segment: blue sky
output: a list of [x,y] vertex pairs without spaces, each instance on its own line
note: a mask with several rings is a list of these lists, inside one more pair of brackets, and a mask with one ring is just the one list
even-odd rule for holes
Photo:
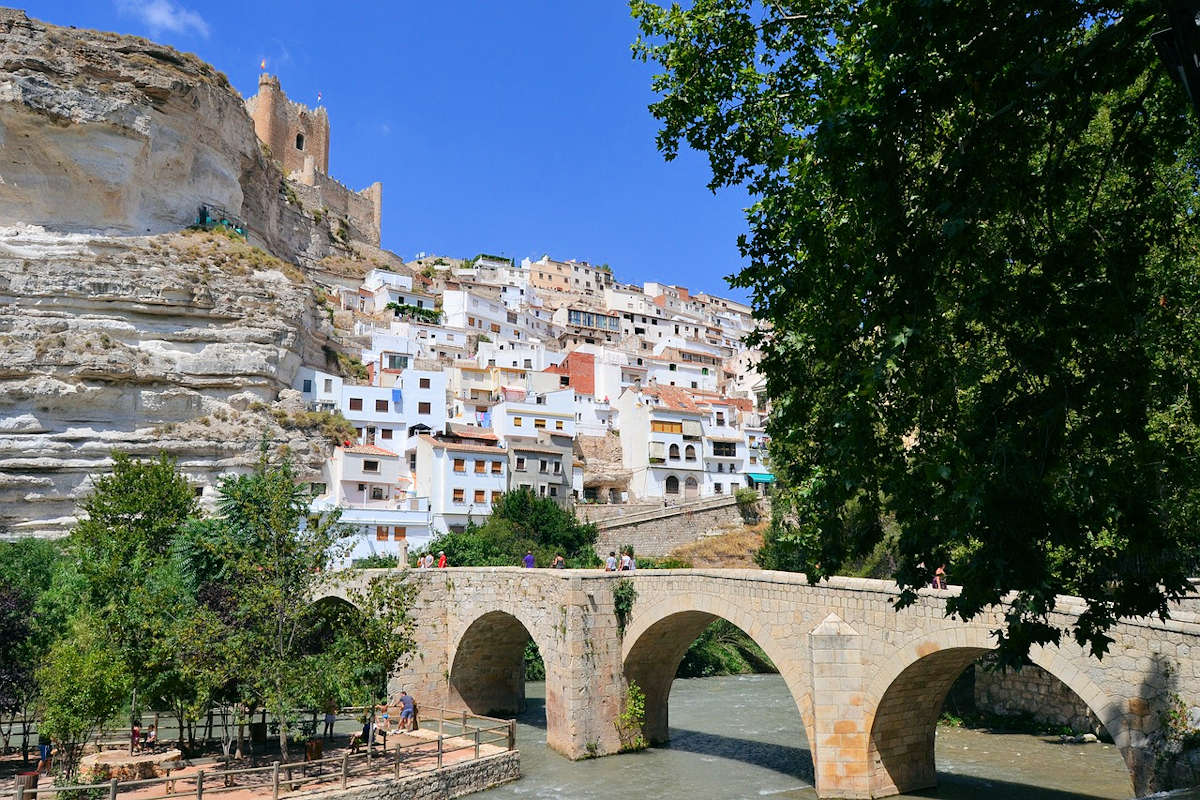
[[24,5],[30,15],[53,23],[143,35],[199,55],[226,73],[242,94],[255,92],[261,58],[292,99],[314,106],[320,91],[332,121],[330,173],[355,189],[380,179],[384,185],[383,245],[409,259],[420,251],[464,257],[483,251],[538,258],[543,253],[610,264],[623,281],[660,280],[740,298],[723,280],[740,265],[735,239],[744,229],[745,194],[737,190],[709,193],[705,159],[689,151],[667,164],[653,146],[656,123],[649,114],[651,66],[632,60],[629,47],[637,31],[623,0],[445,0],[438,2],[225,2],[221,0],[48,0]]

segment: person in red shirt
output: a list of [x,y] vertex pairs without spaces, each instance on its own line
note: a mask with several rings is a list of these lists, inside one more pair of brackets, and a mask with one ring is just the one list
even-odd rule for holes
[[447,568],[447,559],[444,551],[439,551],[439,556],[437,564],[438,568]]

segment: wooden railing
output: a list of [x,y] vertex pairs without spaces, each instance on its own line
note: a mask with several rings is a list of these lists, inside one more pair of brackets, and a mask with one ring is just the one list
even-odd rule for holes
[[[65,793],[74,800],[115,800],[121,792],[132,792],[158,786],[162,791],[138,795],[137,800],[203,799],[209,795],[244,790],[270,791],[272,800],[278,800],[281,792],[297,792],[307,785],[339,782],[344,790],[352,779],[366,776],[373,780],[395,780],[443,769],[448,756],[468,751],[468,757],[456,759],[456,763],[482,758],[483,746],[494,746],[510,751],[515,749],[515,722],[434,707],[422,709],[423,730],[432,732],[436,723],[437,737],[421,741],[397,742],[393,747],[366,743],[360,753],[349,752],[333,757],[283,764],[279,760],[265,767],[201,770],[191,774],[123,781],[115,778],[105,783],[25,787],[15,780],[11,789],[0,790],[0,800],[52,800]],[[405,731],[392,730],[390,736],[405,735]]]

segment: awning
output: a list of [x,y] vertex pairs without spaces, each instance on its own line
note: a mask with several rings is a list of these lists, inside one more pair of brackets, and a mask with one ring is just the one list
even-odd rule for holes
[[698,437],[702,436],[702,428],[699,421],[691,420],[684,420],[682,423],[682,433],[686,436],[693,436]]
[[744,473],[756,483],[773,483],[775,479],[774,475],[769,473]]
[[666,445],[664,442],[651,440],[649,443],[649,458],[656,459],[665,460],[666,456]]

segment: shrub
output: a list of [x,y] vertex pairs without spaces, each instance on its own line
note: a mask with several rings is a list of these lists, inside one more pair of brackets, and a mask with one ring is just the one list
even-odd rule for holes
[[630,681],[627,688],[622,710],[615,724],[621,745],[620,752],[628,752],[644,750],[648,746],[643,731],[645,716],[645,695],[636,681]]
[[373,554],[364,558],[356,559],[352,562],[352,567],[359,569],[395,568],[399,566],[399,560],[397,556],[386,554]]
[[758,492],[750,488],[745,487],[739,488],[735,491],[735,497],[739,510],[744,521],[748,524],[756,524],[759,520],[758,504],[760,497]]
[[637,597],[637,593],[632,581],[627,578],[622,578],[614,582],[612,589],[614,604],[614,612],[617,618],[619,634],[623,636],[625,630],[632,617],[632,609]]
[[339,352],[336,352],[336,359],[337,366],[343,377],[362,380],[367,380],[369,377],[369,371],[359,358]]

